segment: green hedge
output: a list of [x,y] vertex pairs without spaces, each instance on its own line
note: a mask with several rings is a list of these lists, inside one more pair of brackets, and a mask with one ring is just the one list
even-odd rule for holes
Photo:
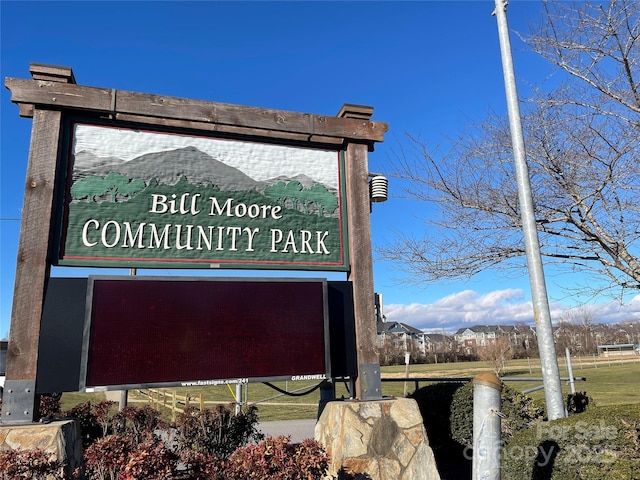
[[640,479],[640,408],[636,405],[597,407],[590,406],[586,412],[566,418],[545,422],[540,422],[530,428],[516,433],[502,451],[502,478],[513,480],[588,480],[596,479],[621,480]]

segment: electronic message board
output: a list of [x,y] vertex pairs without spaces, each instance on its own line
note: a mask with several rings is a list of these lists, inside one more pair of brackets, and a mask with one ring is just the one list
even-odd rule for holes
[[80,380],[80,388],[87,391],[132,388],[140,386],[184,386],[272,380],[322,379],[331,377],[330,360],[327,283],[326,279],[149,277],[120,277],[96,276],[89,277]]

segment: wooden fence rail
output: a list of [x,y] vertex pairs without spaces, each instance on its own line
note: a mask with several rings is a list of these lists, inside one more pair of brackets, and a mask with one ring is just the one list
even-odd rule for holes
[[[614,352],[607,356],[599,356],[595,354],[589,355],[572,355],[571,360],[572,366],[574,370],[582,370],[588,368],[595,368],[616,365],[622,365],[630,363],[640,363],[640,355],[634,354],[629,354]],[[540,358],[527,358],[529,373],[533,373],[533,370],[541,369]],[[563,369],[567,369],[567,361],[566,356],[562,356],[558,355],[557,359],[559,368]],[[513,360],[519,366],[518,360]]]
[[176,390],[170,391],[155,389],[145,389],[143,390],[135,390],[135,392],[144,398],[146,397],[149,405],[158,410],[161,408],[170,409],[172,421],[175,421],[176,416],[176,412],[183,413],[186,408],[191,407],[199,408],[202,412],[205,408],[203,395],[201,392],[196,396],[190,396],[188,392],[183,395],[178,394]]

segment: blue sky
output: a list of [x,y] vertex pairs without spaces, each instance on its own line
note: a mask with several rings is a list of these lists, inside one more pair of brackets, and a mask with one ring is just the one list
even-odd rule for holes
[[[41,2],[1,0],[1,77],[29,78],[29,63],[43,63],[73,67],[78,84],[219,102],[335,116],[344,102],[374,106],[373,120],[387,122],[390,126],[384,142],[369,156],[370,171],[388,172],[392,156],[407,144],[406,131],[434,146],[464,130],[469,123],[482,119],[488,111],[507,112],[493,1],[293,2],[167,2]],[[383,294],[386,317],[429,330],[442,331],[479,323],[508,323],[532,320],[528,277],[506,279],[487,271],[468,282],[423,285],[412,283],[392,266],[376,259],[374,266],[375,289]],[[32,120],[20,118],[7,89],[2,89],[0,104],[1,139],[0,202],[0,338],[8,335],[20,216]],[[427,204],[400,198],[400,187],[391,180],[389,202],[374,205],[372,216],[373,249],[393,240],[396,231],[420,231],[425,226],[416,219],[431,214]],[[553,78],[554,71],[512,34],[511,39],[520,96],[526,96],[531,85],[538,85]],[[512,0],[507,11],[510,29],[525,32],[540,19],[540,1]],[[557,285],[580,281],[580,277],[553,274],[547,279],[553,319],[582,300],[568,297]],[[607,298],[595,303],[597,322],[635,318],[640,308],[632,299],[623,307]],[[87,275],[84,271],[57,268],[53,273],[58,276]],[[345,278],[334,273],[329,278]]]

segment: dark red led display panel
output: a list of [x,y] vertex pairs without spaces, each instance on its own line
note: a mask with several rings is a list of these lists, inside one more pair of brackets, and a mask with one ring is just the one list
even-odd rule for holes
[[139,277],[90,277],[89,282],[81,377],[80,382],[82,388],[136,385],[179,385],[186,382],[244,379],[248,381],[284,378],[300,375],[328,375],[328,341],[327,284],[323,279],[223,279]]

